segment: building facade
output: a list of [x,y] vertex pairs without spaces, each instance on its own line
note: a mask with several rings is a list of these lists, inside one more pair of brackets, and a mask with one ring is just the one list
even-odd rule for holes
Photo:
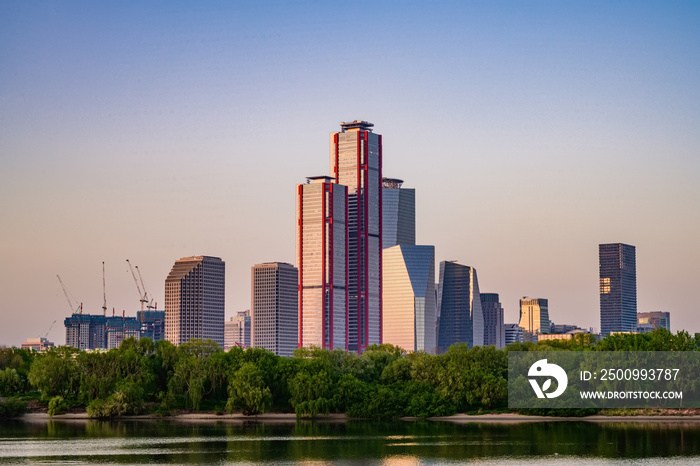
[[251,347],[251,323],[250,310],[246,310],[237,312],[236,316],[231,317],[230,320],[225,322],[225,339],[224,350],[227,351],[233,347],[238,346],[245,349],[246,348]]
[[524,336],[522,328],[517,323],[513,323],[509,324],[505,324],[505,342],[506,346],[512,343],[517,343],[515,342],[524,343]]
[[480,346],[484,345],[484,320],[476,270],[472,267],[462,265],[452,261],[442,261],[440,265],[438,293],[438,329],[437,340],[438,352],[442,353],[455,343],[467,343],[469,347]]
[[637,299],[636,276],[636,250],[634,246],[621,243],[599,244],[599,280],[600,302],[601,334],[605,336],[613,332],[634,332],[637,328]]
[[382,257],[382,136],[372,132],[373,124],[358,120],[348,123],[341,123],[341,132],[331,133],[331,173],[337,184],[348,186],[348,350],[361,353],[367,346],[382,343],[382,303],[381,299]]
[[135,317],[113,316],[106,318],[105,332],[106,348],[111,349],[119,348],[123,340],[129,338],[134,338],[139,341],[141,334],[141,324]]
[[480,293],[482,310],[484,318],[484,345],[493,345],[497,348],[503,348],[505,344],[504,312],[497,293]]
[[307,178],[308,182],[297,186],[297,199],[296,254],[299,273],[299,328],[298,343],[300,347],[314,347],[348,350],[347,340],[348,302],[347,298],[348,278],[348,264],[347,247],[348,243],[347,214],[348,199],[346,186],[333,183],[333,178],[323,176]]
[[538,341],[538,335],[550,333],[550,323],[548,309],[548,300],[541,298],[533,298],[524,297],[520,302],[520,315],[519,326],[522,328],[525,340],[536,342]]
[[66,345],[83,350],[102,349],[106,348],[106,325],[107,317],[100,315],[81,314],[75,313],[68,317],[64,320],[64,325],[66,329]]
[[402,188],[403,180],[386,178],[383,178],[382,197],[382,248],[384,249],[398,245],[416,245],[415,217],[415,189]]
[[290,264],[281,262],[271,262],[254,265],[251,270],[251,330],[252,346],[265,348],[280,356],[290,356],[298,344],[298,269]]
[[155,342],[165,339],[165,311],[151,310],[145,311],[138,311],[136,319],[141,323],[141,338],[148,338]]
[[165,282],[165,339],[177,345],[188,342],[192,339],[211,339],[223,347],[224,343],[225,275],[225,262],[218,257],[204,256],[193,256],[182,258],[176,262]]
[[26,350],[30,350],[40,352],[42,352],[54,347],[54,343],[43,337],[39,337],[35,338],[28,338],[26,342],[21,343],[21,349]]
[[653,312],[637,313],[637,332],[647,332],[652,331],[658,328],[663,328],[671,332],[670,319],[670,312],[655,311]]
[[383,341],[400,347],[408,351],[424,351],[432,354],[436,354],[436,340],[437,306],[435,292],[435,246],[411,245],[398,245],[383,250],[383,285],[382,289],[384,326]]

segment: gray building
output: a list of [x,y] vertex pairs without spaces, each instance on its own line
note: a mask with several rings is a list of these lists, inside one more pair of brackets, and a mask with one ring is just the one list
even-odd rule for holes
[[497,348],[503,348],[505,344],[504,312],[497,293],[480,293],[482,310],[484,318],[484,345],[493,345]]
[[225,263],[219,257],[201,256],[182,257],[175,263],[165,282],[165,339],[177,345],[188,342],[192,339],[211,339],[223,347],[224,343],[225,281]]
[[235,346],[246,348],[251,347],[251,323],[250,310],[246,310],[237,312],[236,316],[231,317],[230,320],[225,322],[225,337],[224,350],[228,351],[230,349]]
[[403,180],[387,178],[383,178],[382,199],[382,247],[384,249],[398,245],[416,245],[415,212],[415,190],[408,188],[402,188]]
[[382,269],[382,220],[381,216],[382,200],[382,136],[372,132],[373,124],[365,121],[356,120],[352,122],[341,123],[341,132],[331,133],[331,174],[336,183],[348,186],[348,351],[362,353],[367,346],[382,343],[382,310],[381,291]]
[[291,356],[293,351],[298,345],[298,269],[290,264],[282,262],[271,262],[254,265],[251,270],[251,306],[252,346],[265,348],[281,356]]
[[438,292],[438,327],[437,340],[438,352],[442,353],[455,343],[467,343],[469,347],[480,346],[484,345],[484,322],[477,276],[475,268],[444,260],[440,265]]
[[637,328],[637,299],[636,276],[636,251],[634,246],[621,243],[599,244],[599,280],[600,302],[601,333],[604,337],[612,332],[634,332]]

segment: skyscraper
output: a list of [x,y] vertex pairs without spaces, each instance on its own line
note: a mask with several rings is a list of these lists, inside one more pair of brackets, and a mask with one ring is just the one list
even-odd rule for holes
[[290,356],[297,346],[298,336],[298,269],[290,264],[282,262],[270,262],[254,265],[251,270],[251,300],[252,346],[265,348],[281,356]]
[[607,335],[612,332],[621,331],[626,332],[635,331],[637,326],[637,300],[636,277],[636,251],[634,246],[620,243],[599,244],[599,275],[600,297],[601,335]]
[[403,180],[387,178],[383,178],[382,199],[382,245],[383,249],[398,245],[416,245],[415,220],[415,190],[408,188],[402,188]]
[[502,306],[499,300],[499,295],[496,293],[481,293],[480,295],[483,314],[484,316],[484,345],[493,345],[497,348],[503,348],[505,345],[505,334],[503,310]]
[[358,120],[348,123],[341,123],[341,132],[331,133],[331,172],[337,183],[348,187],[348,342],[348,351],[362,352],[367,346],[382,343],[382,314],[381,291],[382,267],[382,136],[372,132],[373,123]]
[[435,246],[411,245],[398,245],[383,250],[383,307],[384,323],[383,342],[398,346],[408,351],[423,351],[436,354],[436,329],[437,309],[435,297]]
[[535,342],[539,341],[537,335],[542,334],[550,333],[550,323],[548,311],[548,300],[541,298],[532,299],[524,296],[520,301],[520,315],[519,326],[523,329],[524,339]]
[[308,178],[308,183],[297,185],[297,225],[296,229],[297,265],[299,272],[299,346],[308,347],[313,346],[331,349],[338,348],[347,351],[347,329],[348,309],[347,305],[348,267],[347,245],[348,241],[347,220],[347,186],[333,183],[333,178],[324,176]]
[[477,276],[475,268],[444,260],[440,265],[438,292],[438,352],[444,352],[453,344],[462,342],[467,343],[469,347],[484,345],[484,322]]
[[187,342],[192,339],[211,339],[223,347],[224,343],[225,274],[225,262],[218,257],[202,256],[182,257],[175,263],[165,282],[165,339],[177,345]]

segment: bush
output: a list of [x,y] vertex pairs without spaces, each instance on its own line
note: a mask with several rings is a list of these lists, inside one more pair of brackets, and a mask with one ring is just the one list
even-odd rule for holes
[[48,416],[52,416],[64,413],[68,407],[63,397],[59,396],[55,396],[49,401],[48,406]]
[[7,418],[18,417],[22,415],[27,412],[27,403],[15,398],[5,398],[7,399],[0,398],[0,418]]

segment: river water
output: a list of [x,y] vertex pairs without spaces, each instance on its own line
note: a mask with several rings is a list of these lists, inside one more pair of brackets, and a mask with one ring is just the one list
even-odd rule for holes
[[665,465],[700,464],[700,422],[533,422],[514,424],[432,422],[428,421],[366,422],[355,421],[343,422],[300,421],[288,423],[149,421],[127,421],[107,422],[80,420],[20,421],[0,421],[0,464],[249,464],[306,465],[341,464],[367,464],[398,465],[479,463],[512,465],[535,461],[539,464],[596,465],[660,464]]

